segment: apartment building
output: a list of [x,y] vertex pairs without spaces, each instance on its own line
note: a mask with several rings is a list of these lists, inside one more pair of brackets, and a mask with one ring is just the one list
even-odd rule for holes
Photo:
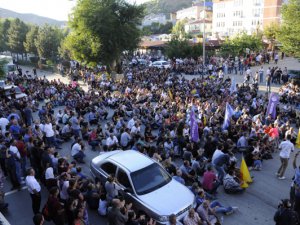
[[221,37],[230,36],[243,31],[249,34],[255,33],[259,30],[263,30],[263,28],[273,22],[278,23],[280,20],[280,9],[282,4],[282,0],[213,0],[213,34]]

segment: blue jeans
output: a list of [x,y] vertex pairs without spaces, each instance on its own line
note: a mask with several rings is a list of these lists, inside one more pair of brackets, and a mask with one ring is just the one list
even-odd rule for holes
[[72,157],[74,158],[74,159],[80,162],[82,162],[84,157],[85,157],[85,154],[81,151],[80,151]]
[[21,183],[21,163],[19,161],[15,161],[16,171],[16,177],[19,183],[20,185]]
[[217,170],[218,174],[218,178],[221,184],[223,183],[223,179],[225,175],[225,171],[223,167],[224,166],[219,166],[215,165],[215,169]]
[[92,148],[94,151],[95,149],[99,144],[99,142],[95,140],[88,142],[88,144],[93,147]]
[[58,145],[54,136],[50,137],[46,137],[46,138],[48,145],[58,147]]
[[[222,213],[224,214],[229,212],[233,210],[233,208],[231,207],[224,207],[222,204],[215,200],[214,202],[213,200],[210,204],[210,208],[215,209],[215,212],[218,213]],[[218,208],[215,208],[216,207]]]
[[26,176],[26,157],[21,157],[21,161],[20,159],[21,163],[20,161],[21,165],[21,174],[24,176]]
[[262,166],[262,161],[260,160],[255,160],[254,163],[254,167],[260,168],[261,170]]

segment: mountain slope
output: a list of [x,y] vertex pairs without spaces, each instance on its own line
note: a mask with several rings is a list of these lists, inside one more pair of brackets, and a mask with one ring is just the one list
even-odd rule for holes
[[170,12],[175,12],[178,10],[192,6],[193,0],[152,0],[152,1],[145,3],[146,9],[146,13],[149,14],[153,13],[156,14],[160,13],[167,14],[172,13]]
[[19,13],[9,10],[1,8],[0,9],[0,18],[18,18],[23,21],[27,23],[30,23],[38,25],[43,25],[47,23],[47,24],[57,26],[59,27],[65,25],[66,23],[66,21],[60,21],[53,19],[36,15],[34,14],[27,14]]

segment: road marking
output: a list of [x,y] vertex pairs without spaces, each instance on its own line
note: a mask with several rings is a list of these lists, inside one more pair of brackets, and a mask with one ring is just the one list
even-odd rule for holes
[[25,186],[20,189],[21,190],[16,189],[5,193],[5,197],[6,196],[13,194],[22,190],[28,189],[27,188],[27,186]]

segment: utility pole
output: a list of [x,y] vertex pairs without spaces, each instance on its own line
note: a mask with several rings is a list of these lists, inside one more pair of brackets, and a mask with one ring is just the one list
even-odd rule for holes
[[206,22],[205,24],[206,14],[206,0],[204,0],[204,5],[203,3],[204,8],[203,21],[203,58],[202,73],[202,79],[204,78],[204,74],[205,60],[205,39],[206,35],[205,32],[205,28]]

